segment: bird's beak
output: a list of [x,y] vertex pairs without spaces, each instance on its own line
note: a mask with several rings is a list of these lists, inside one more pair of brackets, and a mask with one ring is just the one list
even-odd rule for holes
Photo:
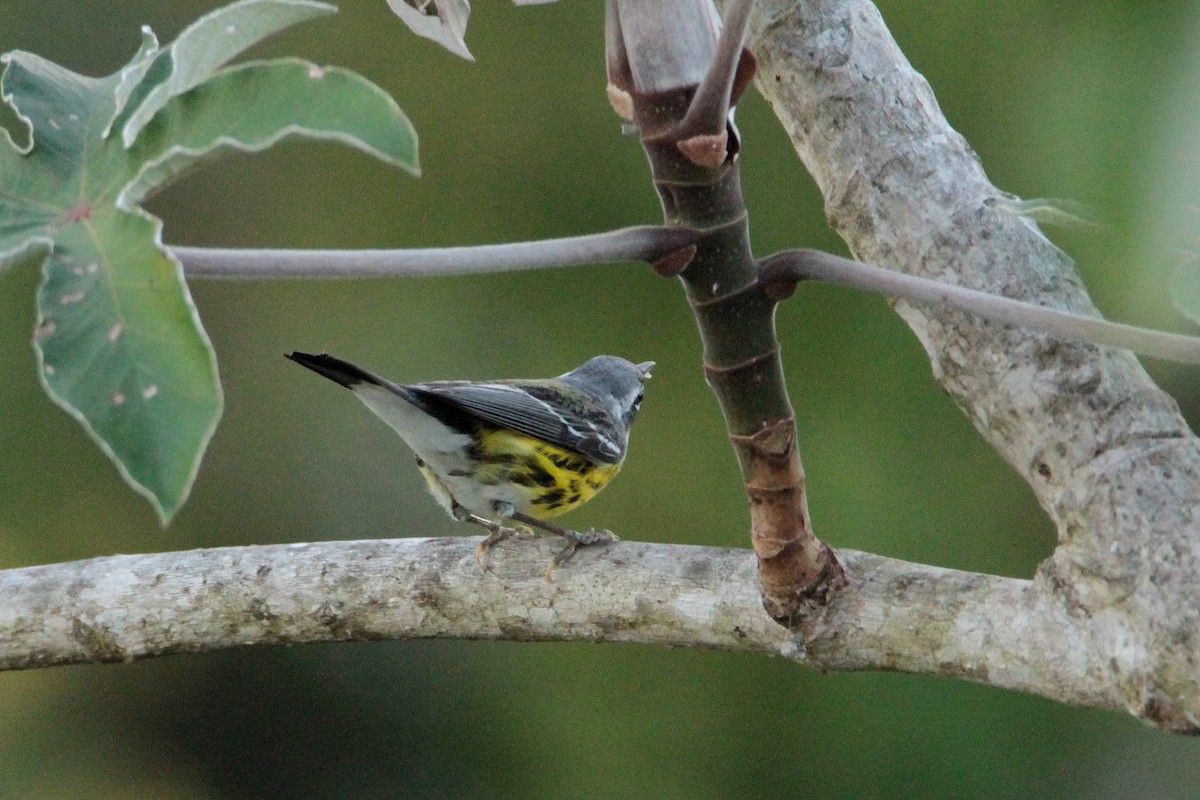
[[641,375],[642,381],[651,378],[650,370],[655,366],[655,362],[651,361],[647,361],[636,365],[637,369]]

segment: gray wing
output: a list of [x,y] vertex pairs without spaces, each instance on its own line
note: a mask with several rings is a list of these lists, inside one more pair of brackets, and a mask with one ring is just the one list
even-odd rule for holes
[[584,408],[552,405],[536,395],[546,393],[534,384],[527,387],[500,383],[477,383],[439,382],[407,386],[416,394],[438,399],[495,425],[522,433],[601,463],[618,463],[624,455],[624,443],[616,440],[617,425],[610,414],[597,404]]

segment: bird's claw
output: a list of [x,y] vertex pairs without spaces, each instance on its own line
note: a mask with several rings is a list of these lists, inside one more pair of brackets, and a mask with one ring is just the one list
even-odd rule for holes
[[526,525],[512,526],[505,526],[496,522],[492,522],[484,526],[490,533],[478,545],[475,553],[477,565],[482,569],[486,569],[486,554],[492,547],[500,542],[513,536],[532,536],[534,532]]
[[567,539],[567,544],[552,560],[546,573],[547,580],[552,580],[555,569],[571,558],[579,547],[610,543],[620,541],[619,537],[610,530],[591,528],[583,532],[565,529],[562,535]]

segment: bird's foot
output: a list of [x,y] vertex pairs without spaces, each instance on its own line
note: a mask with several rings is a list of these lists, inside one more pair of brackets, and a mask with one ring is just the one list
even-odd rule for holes
[[506,526],[496,521],[489,520],[479,517],[469,520],[480,525],[489,531],[489,535],[482,540],[476,549],[476,563],[482,569],[486,569],[486,555],[491,548],[500,542],[513,536],[534,536],[532,529],[524,525],[514,526]]
[[583,532],[563,528],[554,532],[567,540],[567,544],[553,559],[547,571],[547,579],[552,580],[555,569],[563,564],[573,556],[578,548],[600,544],[606,544],[620,541],[619,537],[610,530],[591,528]]

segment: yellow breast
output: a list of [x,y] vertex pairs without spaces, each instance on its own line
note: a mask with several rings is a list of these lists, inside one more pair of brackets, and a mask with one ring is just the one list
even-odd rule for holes
[[510,430],[490,429],[479,433],[478,445],[482,463],[477,477],[480,482],[489,485],[509,484],[520,489],[520,493],[528,498],[525,507],[516,510],[538,519],[549,519],[560,515],[588,501],[619,472],[621,464],[598,464],[586,457]]

